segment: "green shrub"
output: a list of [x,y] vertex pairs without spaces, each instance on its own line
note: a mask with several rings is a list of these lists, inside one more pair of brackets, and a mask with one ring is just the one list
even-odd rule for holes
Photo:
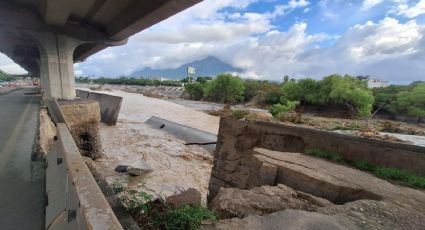
[[286,101],[286,102],[281,104],[281,103],[273,105],[269,108],[269,112],[275,117],[278,117],[284,113],[290,112],[290,111],[294,110],[299,103],[299,101]]
[[247,116],[251,113],[247,110],[235,109],[237,110],[233,110],[232,113],[232,115],[230,115],[234,118],[239,120],[240,119],[246,118],[246,116]]
[[204,94],[204,89],[205,85],[199,82],[195,82],[193,83],[189,83],[185,85],[185,93],[187,93],[189,95],[190,99],[195,100],[200,100],[203,98]]
[[364,161],[354,161],[352,165],[356,168],[360,170],[372,172],[375,171],[376,167],[376,166],[368,162]]
[[[112,183],[112,189],[114,193],[119,199],[121,203],[126,209],[128,212],[133,213],[141,213],[139,212],[145,213],[149,211],[150,207],[149,202],[151,202],[153,198],[153,196],[146,193],[142,191],[133,190],[129,190],[125,189],[123,184],[118,180],[117,180]],[[142,181],[139,183],[142,187],[144,186],[144,182]]]
[[112,189],[115,195],[116,193],[116,195],[124,191],[124,188],[123,184],[118,181],[114,181],[112,184]]
[[268,105],[272,105],[280,103],[280,98],[284,95],[279,91],[274,90],[274,91],[267,92],[265,95],[265,103]]
[[214,101],[225,103],[234,103],[239,101],[243,101],[244,97],[244,92],[245,88],[244,83],[239,77],[228,74],[224,74],[217,76],[217,78],[207,83],[204,89],[204,96]]
[[403,91],[397,94],[397,99],[391,103],[389,110],[396,114],[406,114],[412,116],[418,117],[418,121],[425,116],[425,83],[419,83],[414,86],[411,90],[407,91]]
[[121,194],[120,199],[120,201],[127,210],[128,212],[133,213],[141,213],[139,212],[145,213],[149,211],[150,210],[150,206],[148,203],[152,201],[153,197],[153,196],[146,193],[142,191],[132,190],[128,190],[128,191],[121,192],[126,194]]
[[202,220],[209,220],[214,221],[217,219],[217,215],[212,211],[204,207],[200,206],[191,206],[188,205],[177,208],[167,208],[164,212],[160,213],[154,217],[153,221],[153,225],[161,229],[172,230],[195,230],[200,228]]

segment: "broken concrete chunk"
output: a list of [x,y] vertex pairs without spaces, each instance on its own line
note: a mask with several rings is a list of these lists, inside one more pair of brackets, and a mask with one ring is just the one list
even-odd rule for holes
[[118,165],[115,169],[116,172],[124,173],[127,172],[128,166],[124,165]]
[[197,190],[193,188],[191,188],[177,195],[174,195],[166,198],[166,203],[174,207],[180,207],[186,205],[200,205],[202,197],[201,193]]
[[127,172],[130,174],[138,176],[141,176],[149,173],[153,171],[153,168],[148,164],[145,161],[141,160],[140,161],[128,166],[127,168]]
[[232,218],[237,217],[242,218],[251,215],[263,215],[287,209],[296,209],[310,211],[315,211],[317,208],[333,204],[327,200],[303,193],[301,193],[286,186],[281,184],[277,186],[268,186],[256,187],[249,190],[241,190],[234,188],[221,188],[217,195],[212,202],[212,209],[216,211],[220,216],[222,218]]

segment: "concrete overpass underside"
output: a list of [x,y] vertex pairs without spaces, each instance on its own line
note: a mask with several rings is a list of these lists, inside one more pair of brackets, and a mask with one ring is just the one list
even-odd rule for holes
[[40,76],[43,90],[47,96],[59,99],[71,100],[75,98],[75,86],[73,63],[82,61],[91,55],[108,47],[126,44],[128,37],[137,33],[203,0],[0,0],[0,52],[4,53],[34,76]]

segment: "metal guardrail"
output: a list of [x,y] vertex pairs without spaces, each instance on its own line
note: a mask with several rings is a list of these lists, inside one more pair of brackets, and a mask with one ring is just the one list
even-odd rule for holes
[[114,230],[123,229],[104,196],[84,161],[65,123],[57,123],[58,135],[53,148],[47,157],[46,180],[46,193],[47,197],[46,216],[46,229],[50,230],[59,229],[100,229],[109,229]]

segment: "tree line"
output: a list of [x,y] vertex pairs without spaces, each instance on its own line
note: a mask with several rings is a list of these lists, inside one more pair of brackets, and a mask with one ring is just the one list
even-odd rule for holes
[[306,78],[298,80],[285,76],[281,83],[264,80],[245,80],[230,74],[220,74],[216,78],[208,77],[199,77],[192,79],[186,78],[182,80],[171,80],[161,81],[157,79],[150,79],[130,77],[90,79],[86,77],[76,77],[77,82],[86,83],[152,86],[180,86],[184,84],[186,98],[193,100],[201,100],[225,103],[250,103],[256,106],[266,108],[275,116],[279,116],[288,111],[299,110],[306,107],[314,106],[330,110],[335,109],[342,109],[352,116],[365,117],[370,117],[378,113],[393,115],[404,115],[413,116],[419,119],[425,117],[425,82],[415,82],[407,86],[392,85],[388,87],[369,89],[367,85],[368,77],[361,76],[335,75],[326,76],[321,80]]
[[297,80],[285,76],[283,83],[277,83],[259,80],[243,80],[237,76],[233,76],[229,74],[223,74],[218,76],[214,80],[206,81],[196,81],[185,86],[185,91],[190,99],[195,100],[202,100],[226,103],[249,102],[253,102],[259,106],[267,107],[272,114],[277,117],[286,112],[310,106],[317,106],[329,109],[342,109],[347,111],[351,116],[366,117],[370,117],[379,112],[394,115],[408,115],[420,118],[425,117],[425,83],[421,82],[416,82],[408,86],[394,86],[370,89],[367,86],[367,78],[361,76],[357,77],[347,75],[343,76],[339,75],[331,75],[319,80],[308,78]]
[[169,80],[149,79],[143,78],[129,77],[122,76],[118,78],[107,78],[103,77],[95,79],[91,79],[87,77],[76,77],[76,82],[81,83],[92,83],[98,84],[127,85],[149,86],[181,86],[182,81],[176,80]]

